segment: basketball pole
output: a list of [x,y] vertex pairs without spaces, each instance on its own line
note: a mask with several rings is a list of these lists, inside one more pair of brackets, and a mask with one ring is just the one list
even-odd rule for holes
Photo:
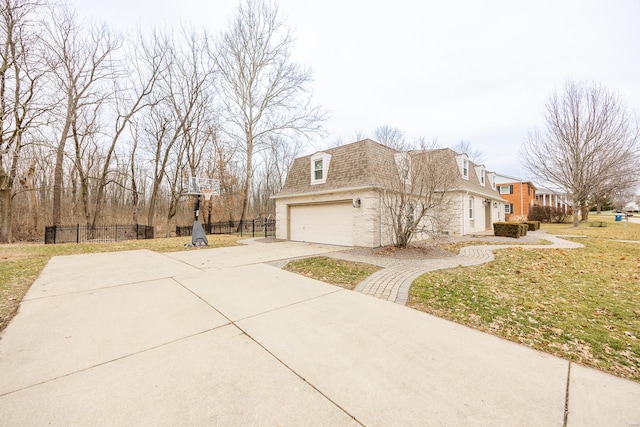
[[196,199],[194,211],[194,221],[198,221],[200,205],[200,194],[196,194]]

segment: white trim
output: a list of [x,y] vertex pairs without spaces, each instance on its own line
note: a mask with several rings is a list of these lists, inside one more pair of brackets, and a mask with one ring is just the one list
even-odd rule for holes
[[330,189],[319,191],[308,192],[291,194],[286,194],[282,195],[280,194],[274,195],[269,198],[273,199],[278,199],[293,198],[306,197],[318,195],[323,195],[327,194],[348,192],[368,190],[379,190],[382,188],[378,186],[362,186],[358,187],[354,187],[340,188]]
[[[322,184],[326,183],[331,157],[329,153],[319,152],[310,157],[310,185]],[[322,175],[320,178],[316,178],[316,173],[321,171]],[[316,167],[319,161],[323,169],[317,169]]]

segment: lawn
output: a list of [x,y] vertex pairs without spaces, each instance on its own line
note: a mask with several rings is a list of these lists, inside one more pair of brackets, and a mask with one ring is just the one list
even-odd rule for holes
[[423,275],[414,282],[410,291],[409,306],[552,354],[640,382],[640,244],[620,242],[615,240],[640,240],[640,224],[613,223],[612,217],[607,228],[582,226],[576,229],[565,224],[544,226],[548,232],[555,234],[589,236],[573,239],[585,245],[584,249],[562,250],[555,249],[545,250],[509,249],[498,251],[494,261],[485,265],[434,272]]
[[289,271],[310,277],[348,289],[352,290],[363,280],[381,268],[368,264],[345,261],[326,257],[313,257],[290,262],[285,266],[285,270]]
[[[13,316],[24,295],[52,256],[80,254],[86,253],[109,252],[144,249],[160,252],[169,252],[187,250],[196,250],[200,248],[184,246],[191,242],[191,237],[180,237],[178,238],[165,238],[146,240],[136,240],[108,243],[64,244],[49,245],[39,244],[20,244],[0,245],[0,332],[4,329]],[[208,236],[209,247],[220,247],[237,245],[238,236],[220,235]]]

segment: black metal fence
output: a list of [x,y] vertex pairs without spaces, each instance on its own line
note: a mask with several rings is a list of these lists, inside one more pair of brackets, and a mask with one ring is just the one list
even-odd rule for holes
[[154,227],[152,226],[135,224],[131,225],[108,225],[96,226],[77,224],[75,225],[63,226],[57,225],[45,227],[45,244],[67,243],[106,242],[114,242],[126,240],[154,239]]
[[[231,221],[223,221],[208,223],[203,223],[202,226],[206,234],[233,234],[238,233],[242,236],[246,235],[253,237],[265,237],[275,236],[275,231],[276,220],[257,220]],[[176,226],[176,236],[190,236],[192,233],[192,225],[187,226]]]

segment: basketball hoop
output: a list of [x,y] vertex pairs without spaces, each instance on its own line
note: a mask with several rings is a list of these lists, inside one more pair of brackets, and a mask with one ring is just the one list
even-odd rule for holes
[[206,200],[210,200],[212,196],[220,196],[220,189],[219,180],[215,179],[199,177],[190,177],[188,184],[188,189],[187,194],[192,195],[203,195]]
[[211,196],[216,195],[216,190],[212,188],[201,188],[201,192],[204,197],[207,201],[211,200]]

